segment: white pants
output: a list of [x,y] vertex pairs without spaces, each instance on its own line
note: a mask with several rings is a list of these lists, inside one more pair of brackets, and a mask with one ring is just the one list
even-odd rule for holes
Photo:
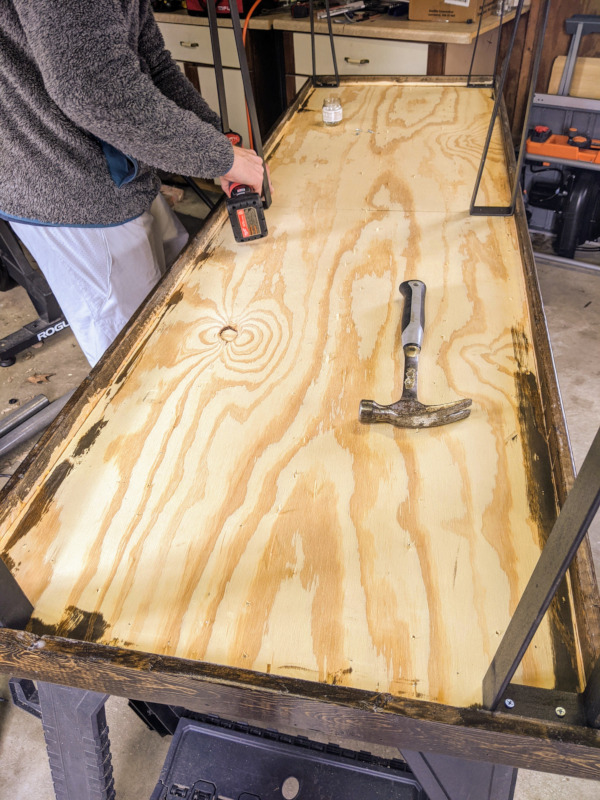
[[174,260],[187,241],[188,234],[160,193],[148,212],[133,220],[118,226],[95,228],[40,226],[11,222],[11,227],[33,256],[46,279],[90,364],[94,366]]

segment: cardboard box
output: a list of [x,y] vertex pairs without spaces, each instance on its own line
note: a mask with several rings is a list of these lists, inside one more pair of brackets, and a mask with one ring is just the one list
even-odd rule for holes
[[[481,10],[482,0],[409,0],[409,11],[408,16],[410,20],[429,21],[447,21],[458,22],[477,21]],[[485,14],[494,11],[497,5],[497,0],[483,0]]]

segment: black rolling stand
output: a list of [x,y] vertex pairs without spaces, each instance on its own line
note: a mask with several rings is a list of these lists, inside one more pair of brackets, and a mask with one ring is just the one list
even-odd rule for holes
[[37,319],[11,334],[0,340],[0,366],[6,367],[14,365],[18,353],[68,327],[68,324],[49,286],[41,272],[33,268],[25,256],[15,235],[6,221],[0,219],[0,291],[7,291],[18,284],[25,289],[38,315]]

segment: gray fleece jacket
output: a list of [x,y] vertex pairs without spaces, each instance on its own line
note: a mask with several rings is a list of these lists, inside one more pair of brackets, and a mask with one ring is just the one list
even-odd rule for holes
[[167,51],[147,0],[0,0],[0,216],[51,225],[104,226],[122,223],[148,210],[160,187],[155,168],[186,175],[214,178],[229,171],[233,163],[233,147],[219,129],[220,121],[181,72]]

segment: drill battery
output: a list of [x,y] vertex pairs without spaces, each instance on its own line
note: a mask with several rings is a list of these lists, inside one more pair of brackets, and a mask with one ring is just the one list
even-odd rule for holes
[[259,195],[248,186],[236,183],[231,189],[231,195],[226,201],[227,208],[235,239],[238,242],[245,242],[264,237],[268,234],[262,201]]
[[[268,231],[261,197],[249,185],[235,183],[230,186],[230,197],[225,200],[234,236],[237,242],[246,242],[267,236]],[[231,132],[226,134],[234,146],[238,146],[241,142],[241,137],[235,133]]]

